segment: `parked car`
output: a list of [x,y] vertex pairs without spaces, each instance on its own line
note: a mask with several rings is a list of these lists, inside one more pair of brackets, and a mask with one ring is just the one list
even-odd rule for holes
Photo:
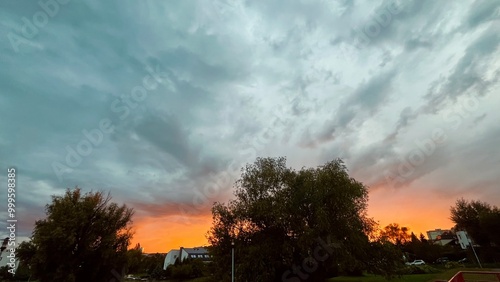
[[442,258],[438,258],[435,263],[438,264],[443,264],[449,262],[449,261],[448,257],[440,257]]
[[425,265],[425,262],[422,260],[414,260],[414,261],[409,264],[411,265]]
[[466,258],[462,258],[464,259],[461,259],[457,262],[462,263],[467,263],[468,261],[468,259]]

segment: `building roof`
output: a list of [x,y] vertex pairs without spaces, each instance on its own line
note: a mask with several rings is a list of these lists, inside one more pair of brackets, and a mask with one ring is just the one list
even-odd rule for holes
[[431,230],[427,231],[427,233],[429,240],[434,240],[438,239],[437,237],[442,235],[446,233],[451,233],[451,230],[445,229],[434,229],[436,230]]
[[181,248],[187,252],[185,253],[192,254],[207,254],[209,250],[203,247],[196,247],[194,248]]

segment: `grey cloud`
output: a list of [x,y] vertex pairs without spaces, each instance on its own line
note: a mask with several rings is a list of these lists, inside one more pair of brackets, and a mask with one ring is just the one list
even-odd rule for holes
[[[500,162],[500,156],[491,150],[500,142],[500,128],[496,126],[483,134],[478,134],[477,132],[470,130],[471,134],[475,137],[474,141],[463,142],[458,146],[452,149],[455,153],[454,158],[462,159],[463,165],[454,164],[453,169],[447,169],[443,168],[440,179],[441,184],[449,186],[446,189],[438,188],[442,191],[448,191],[456,197],[465,194],[472,194],[483,199],[488,202],[498,203],[500,200],[498,193],[498,184],[500,180],[497,167]],[[460,175],[467,175],[466,178],[457,177]]]
[[385,101],[386,103],[388,98],[391,94],[391,85],[392,81],[395,77],[395,71],[391,70],[374,77],[367,82],[360,86],[353,95],[351,95],[345,105],[347,107],[355,105],[361,106],[362,110],[368,110],[372,114],[379,109],[379,108]]
[[486,113],[482,114],[482,115],[475,118],[473,122],[474,126],[477,126],[477,124],[484,120],[486,118],[487,114]]
[[196,152],[189,148],[188,135],[189,134],[175,118],[171,117],[150,117],[146,118],[136,125],[135,131],[138,133],[140,137],[156,146],[157,148],[170,154],[179,162],[186,166],[191,166],[197,162]]
[[394,141],[394,140],[402,129],[406,128],[410,123],[418,117],[418,113],[414,112],[411,107],[406,107],[401,111],[398,122],[397,122],[395,130],[391,134],[386,137],[386,141]]
[[387,102],[391,94],[391,85],[396,73],[392,70],[380,74],[371,78],[369,81],[363,83],[350,95],[341,104],[334,114],[332,120],[327,120],[321,132],[314,137],[316,141],[306,141],[305,144],[319,144],[335,139],[335,132],[343,132],[358,118],[360,124],[362,119],[372,116]]
[[468,46],[464,54],[454,67],[453,71],[447,76],[436,79],[430,86],[428,91],[425,96],[426,103],[417,109],[409,116],[405,117],[401,117],[394,130],[387,138],[392,139],[396,137],[400,131],[408,126],[422,114],[429,115],[436,115],[450,102],[454,103],[459,97],[466,95],[473,94],[478,97],[486,95],[498,80],[498,76],[489,80],[485,79],[485,73],[488,68],[483,67],[491,63],[491,56],[498,47],[500,42],[500,36],[498,36],[498,28],[491,27],[483,32],[477,39]]
[[500,36],[496,27],[485,30],[479,38],[468,47],[463,57],[458,62],[452,74],[447,77],[442,86],[440,91],[430,91],[425,97],[429,102],[423,110],[425,112],[435,113],[440,109],[447,98],[454,101],[460,96],[467,94],[468,90],[473,88],[477,95],[481,96],[485,94],[488,88],[494,81],[485,81],[484,74],[485,69],[482,64],[489,62],[489,56],[498,48],[500,41]]
[[490,0],[478,0],[472,4],[472,9],[469,10],[469,13],[466,21],[469,26],[473,28],[481,24],[491,21],[500,19],[500,12],[499,10],[500,4],[498,1]]
[[[498,1],[467,1],[459,4],[431,1],[412,1],[363,49],[354,50],[354,57],[344,60],[338,50],[355,39],[354,27],[369,23],[390,1],[345,1],[316,1],[299,3],[231,1],[209,3],[199,2],[149,2],[131,3],[70,1],[33,39],[34,45],[23,45],[17,54],[7,40],[0,41],[0,107],[6,118],[0,122],[0,166],[18,165],[27,194],[21,202],[26,212],[26,222],[33,222],[53,194],[62,193],[67,186],[111,190],[115,199],[129,203],[143,216],[179,216],[185,206],[193,210],[188,216],[207,216],[212,200],[229,200],[235,175],[228,175],[256,155],[283,153],[297,160],[297,165],[321,163],[342,156],[355,177],[376,188],[385,187],[384,171],[398,169],[401,159],[413,151],[410,136],[425,136],[432,125],[422,122],[453,106],[460,97],[473,93],[493,103],[498,89],[497,51],[500,40],[495,22],[498,17]],[[483,197],[494,194],[498,156],[493,149],[498,142],[497,129],[490,123],[499,116],[480,104],[458,142],[453,140],[430,156],[400,186],[417,186],[433,178],[443,193],[466,193],[484,185]],[[84,137],[81,130],[96,128],[102,118],[110,118],[116,128],[60,183],[51,168],[52,161],[64,162],[67,146],[75,147]],[[148,73],[147,66],[160,69],[164,74],[164,81],[124,117],[111,106],[121,95],[129,95]],[[17,32],[23,16],[30,17],[40,8],[36,2],[10,2],[0,13],[0,36],[5,39],[8,32]],[[219,185],[220,191],[201,202],[193,197],[212,184]],[[464,181],[468,166],[475,167],[469,182],[459,187],[453,180]],[[456,164],[456,171],[450,172],[447,164]],[[27,223],[20,233],[29,235]],[[462,42],[470,46],[452,46]]]
[[431,49],[433,46],[431,42],[426,40],[418,39],[411,39],[405,42],[405,49],[409,51],[412,51],[418,48],[424,48]]

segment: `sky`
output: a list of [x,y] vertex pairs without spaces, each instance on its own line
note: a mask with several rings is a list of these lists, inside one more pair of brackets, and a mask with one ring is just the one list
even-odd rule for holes
[[[16,167],[17,238],[25,241],[31,234],[35,221],[45,217],[44,209],[54,195],[62,195],[67,188],[81,187],[85,191],[110,191],[114,201],[134,208],[134,243],[140,243],[146,252],[166,252],[181,246],[190,247],[207,244],[206,234],[211,224],[210,208],[214,202],[226,202],[233,197],[233,185],[240,175],[240,168],[260,157],[286,156],[288,166],[296,169],[319,166],[336,158],[343,158],[351,176],[365,184],[369,190],[368,214],[383,226],[395,222],[417,233],[437,228],[452,228],[449,209],[457,199],[480,200],[500,207],[500,81],[500,2],[496,0],[433,1],[429,0],[339,1],[247,1],[231,0],[209,1],[100,1],[43,0],[41,1],[0,1],[0,151],[1,183],[7,183],[7,168]],[[0,216],[7,219],[7,200],[1,200]],[[6,235],[6,221],[0,221],[0,236]]]

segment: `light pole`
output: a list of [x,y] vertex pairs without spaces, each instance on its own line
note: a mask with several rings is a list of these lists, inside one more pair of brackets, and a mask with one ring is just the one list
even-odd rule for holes
[[232,249],[232,266],[231,277],[231,281],[234,282],[234,239],[231,243]]
[[481,263],[474,248],[473,243],[471,240],[469,240],[471,247],[478,263],[480,267],[481,269],[482,267]]
[[468,235],[466,231],[458,231],[457,233],[457,237],[462,249],[466,249],[468,245],[470,245],[478,263],[480,267],[481,269],[482,267],[481,263],[474,248],[474,244],[470,238],[469,239]]

